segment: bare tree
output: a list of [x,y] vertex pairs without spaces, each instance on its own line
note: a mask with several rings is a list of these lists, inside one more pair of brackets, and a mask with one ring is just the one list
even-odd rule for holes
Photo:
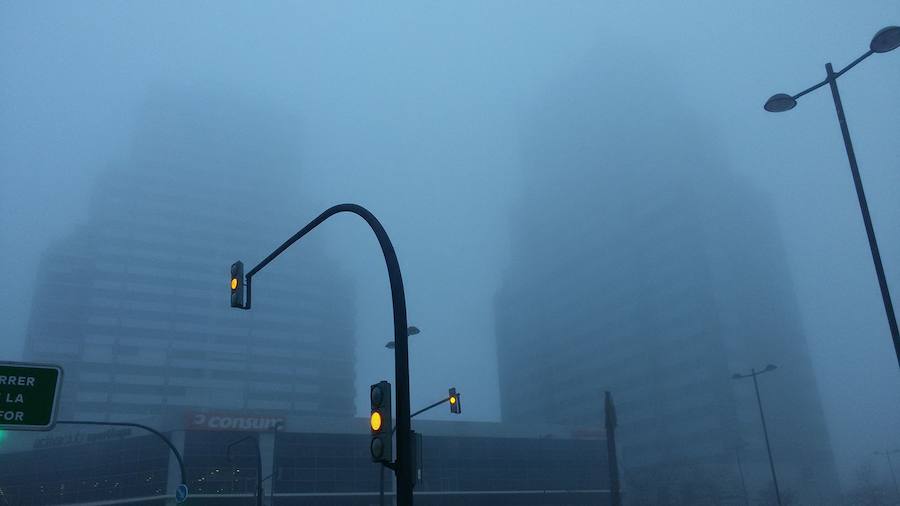
[[855,482],[853,487],[847,495],[845,503],[849,506],[887,506],[892,504],[891,497],[886,487],[882,484],[878,482],[873,464],[868,461],[858,466],[855,470]]

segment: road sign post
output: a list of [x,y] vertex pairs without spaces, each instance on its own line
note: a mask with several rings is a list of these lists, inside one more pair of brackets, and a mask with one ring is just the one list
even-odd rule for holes
[[9,362],[0,362],[0,429],[9,430],[51,430],[55,425],[59,395],[63,374],[62,368],[56,365]]

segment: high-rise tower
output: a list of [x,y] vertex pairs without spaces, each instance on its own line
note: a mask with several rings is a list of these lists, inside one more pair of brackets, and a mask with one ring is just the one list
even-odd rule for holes
[[97,181],[86,223],[49,249],[42,260],[26,344],[27,359],[63,364],[66,374],[61,407],[64,416],[90,420],[135,419],[176,410],[248,410],[252,412],[333,416],[354,416],[354,313],[352,287],[321,244],[309,241],[302,255],[289,255],[257,278],[253,312],[244,312],[229,308],[229,265],[240,258],[249,263],[260,259],[299,227],[310,211],[300,212],[303,196],[293,133],[297,126],[287,115],[261,111],[255,105],[202,93],[184,95],[161,93],[149,101],[139,123],[133,149]]
[[511,261],[496,300],[499,369],[504,421],[524,419],[591,427],[602,427],[603,391],[612,390],[616,400],[625,489],[653,495],[651,502],[666,504],[665,494],[702,494],[680,503],[700,504],[703,497],[734,497],[740,458],[753,496],[771,481],[752,383],[732,381],[732,374],[775,363],[780,369],[759,379],[774,453],[784,489],[793,491],[810,503],[824,504],[835,491],[835,473],[828,435],[776,219],[765,195],[745,179],[729,172],[726,161],[717,153],[714,137],[671,92],[663,72],[642,70],[624,62],[591,63],[591,69],[559,84],[540,107],[526,144],[523,194],[513,227]]

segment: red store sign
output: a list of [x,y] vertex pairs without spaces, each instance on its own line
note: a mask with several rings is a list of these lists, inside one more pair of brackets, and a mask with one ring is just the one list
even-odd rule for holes
[[238,413],[205,413],[193,412],[186,415],[186,429],[191,430],[228,431],[269,431],[276,430],[279,425],[283,426],[286,418],[275,416],[257,416]]

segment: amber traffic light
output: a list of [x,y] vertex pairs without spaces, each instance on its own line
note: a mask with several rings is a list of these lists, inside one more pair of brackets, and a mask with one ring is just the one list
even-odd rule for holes
[[382,424],[382,419],[379,411],[373,411],[370,417],[370,428],[372,432],[376,432],[380,431]]
[[461,408],[460,395],[455,388],[449,388],[449,396],[450,412],[456,414],[461,414]]
[[230,282],[231,296],[231,307],[236,308],[244,308],[244,267],[242,261],[237,261],[231,265],[231,278]]
[[370,400],[371,404],[370,425],[371,440],[370,445],[370,451],[373,462],[392,462],[392,418],[391,385],[386,380],[370,386]]

